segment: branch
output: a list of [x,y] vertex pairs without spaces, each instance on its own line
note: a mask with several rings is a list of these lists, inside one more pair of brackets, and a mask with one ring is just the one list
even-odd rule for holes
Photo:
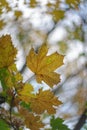
[[12,108],[14,100],[14,94],[11,100],[9,113],[10,113],[10,121],[12,124]]
[[12,121],[12,108],[14,100],[14,96],[15,96],[14,94],[11,100],[9,114],[10,112],[10,118],[9,116],[10,120],[10,125],[14,128],[12,129],[17,130],[16,125],[15,127]]
[[[57,87],[52,90],[55,95],[56,93],[57,95],[58,91],[59,93],[62,87],[65,83],[69,82],[69,80],[75,77],[85,70],[86,70],[86,63],[83,67],[76,72],[67,76],[65,80],[61,83],[56,86]],[[70,87],[70,89],[71,89],[71,88]]]
[[85,113],[87,113],[87,109],[85,109],[78,122],[73,130],[80,130],[85,123],[85,122],[87,118],[87,114]]

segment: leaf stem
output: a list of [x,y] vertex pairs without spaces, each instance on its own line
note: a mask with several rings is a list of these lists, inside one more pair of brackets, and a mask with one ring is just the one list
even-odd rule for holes
[[15,129],[13,130],[18,130],[16,127],[16,125],[15,127],[12,121],[12,107],[14,102],[14,98],[15,96],[14,94],[11,100],[10,107],[10,112],[9,110],[10,116],[10,125]]
[[10,120],[12,124],[12,108],[14,99],[14,95],[11,100],[10,107]]

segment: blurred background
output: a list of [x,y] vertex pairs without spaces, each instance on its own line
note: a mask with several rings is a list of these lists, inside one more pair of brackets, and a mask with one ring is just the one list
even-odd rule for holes
[[[61,74],[61,82],[57,85],[53,87],[53,91],[59,98],[64,103],[57,110],[56,117],[62,117],[65,121],[65,122],[71,130],[87,130],[86,116],[87,114],[87,0],[10,0],[0,0],[0,36],[7,34],[11,34],[14,45],[18,48],[18,52],[16,60],[17,67],[18,69],[22,74],[24,78],[24,81],[28,81],[32,83],[35,87],[36,91],[41,85],[45,86],[46,90],[48,87],[45,83],[39,84],[34,80],[36,79],[28,80],[32,77],[33,73],[26,67],[26,56],[28,53],[31,47],[34,47],[36,51],[43,43],[47,43],[49,48],[49,54],[50,54],[56,51],[61,54],[64,55],[64,64],[60,69],[56,70],[57,72]],[[48,118],[43,121],[47,124],[46,130],[47,129],[49,129],[49,116],[46,117]]]

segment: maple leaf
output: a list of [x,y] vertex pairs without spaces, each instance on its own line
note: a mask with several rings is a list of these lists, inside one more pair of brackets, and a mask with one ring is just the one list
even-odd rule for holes
[[26,83],[23,87],[21,91],[20,89],[18,92],[19,98],[23,101],[27,103],[29,103],[31,98],[36,96],[32,93],[33,91],[33,86],[30,84]]
[[40,130],[38,129],[43,128],[44,125],[43,124],[40,120],[40,117],[38,116],[36,116],[32,113],[31,113],[27,110],[23,108],[22,107],[19,111],[21,115],[25,118],[24,123],[25,121],[26,126],[32,130]]
[[14,59],[16,56],[17,51],[15,47],[13,46],[10,35],[4,35],[6,36],[2,36],[0,39],[0,68],[7,67],[11,65],[13,62],[14,64]]
[[35,53],[33,48],[31,49],[28,56],[27,57],[27,65],[29,68],[30,69],[35,73],[37,82],[40,83],[41,83],[42,80],[46,83],[51,87],[55,84],[56,84],[60,81],[60,77],[59,74],[58,74],[55,72],[53,71],[55,70],[63,64],[63,56],[59,54],[56,52],[50,55],[51,56],[46,56],[48,51],[47,45],[45,43],[44,46],[43,44],[39,50],[38,49],[38,54]]
[[21,74],[22,73],[19,73],[16,67],[16,64],[13,64],[9,66],[7,70],[8,72],[8,74],[6,78],[5,79],[6,85],[11,88],[14,87],[14,88],[18,88],[19,84],[22,83],[23,78]]
[[39,116],[35,116],[31,113],[27,116],[26,117],[25,122],[26,126],[32,130],[38,130],[44,126],[41,122],[40,119],[40,117]]
[[61,101],[58,100],[57,97],[55,97],[53,93],[49,90],[42,91],[42,89],[40,89],[38,95],[37,93],[35,98],[31,98],[31,102],[30,100],[31,105],[30,106],[32,110],[38,114],[40,114],[44,112],[46,109],[49,114],[54,114],[55,113],[55,109],[54,106],[57,106],[61,104]]
[[64,120],[60,118],[55,118],[53,115],[50,121],[50,124],[52,128],[52,130],[69,130],[69,129],[64,123],[63,125]]

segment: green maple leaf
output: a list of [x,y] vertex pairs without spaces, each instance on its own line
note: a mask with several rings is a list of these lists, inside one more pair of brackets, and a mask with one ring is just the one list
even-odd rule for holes
[[64,120],[60,118],[56,118],[53,116],[50,121],[50,124],[52,128],[52,130],[69,130],[69,129],[64,123],[63,125]]

